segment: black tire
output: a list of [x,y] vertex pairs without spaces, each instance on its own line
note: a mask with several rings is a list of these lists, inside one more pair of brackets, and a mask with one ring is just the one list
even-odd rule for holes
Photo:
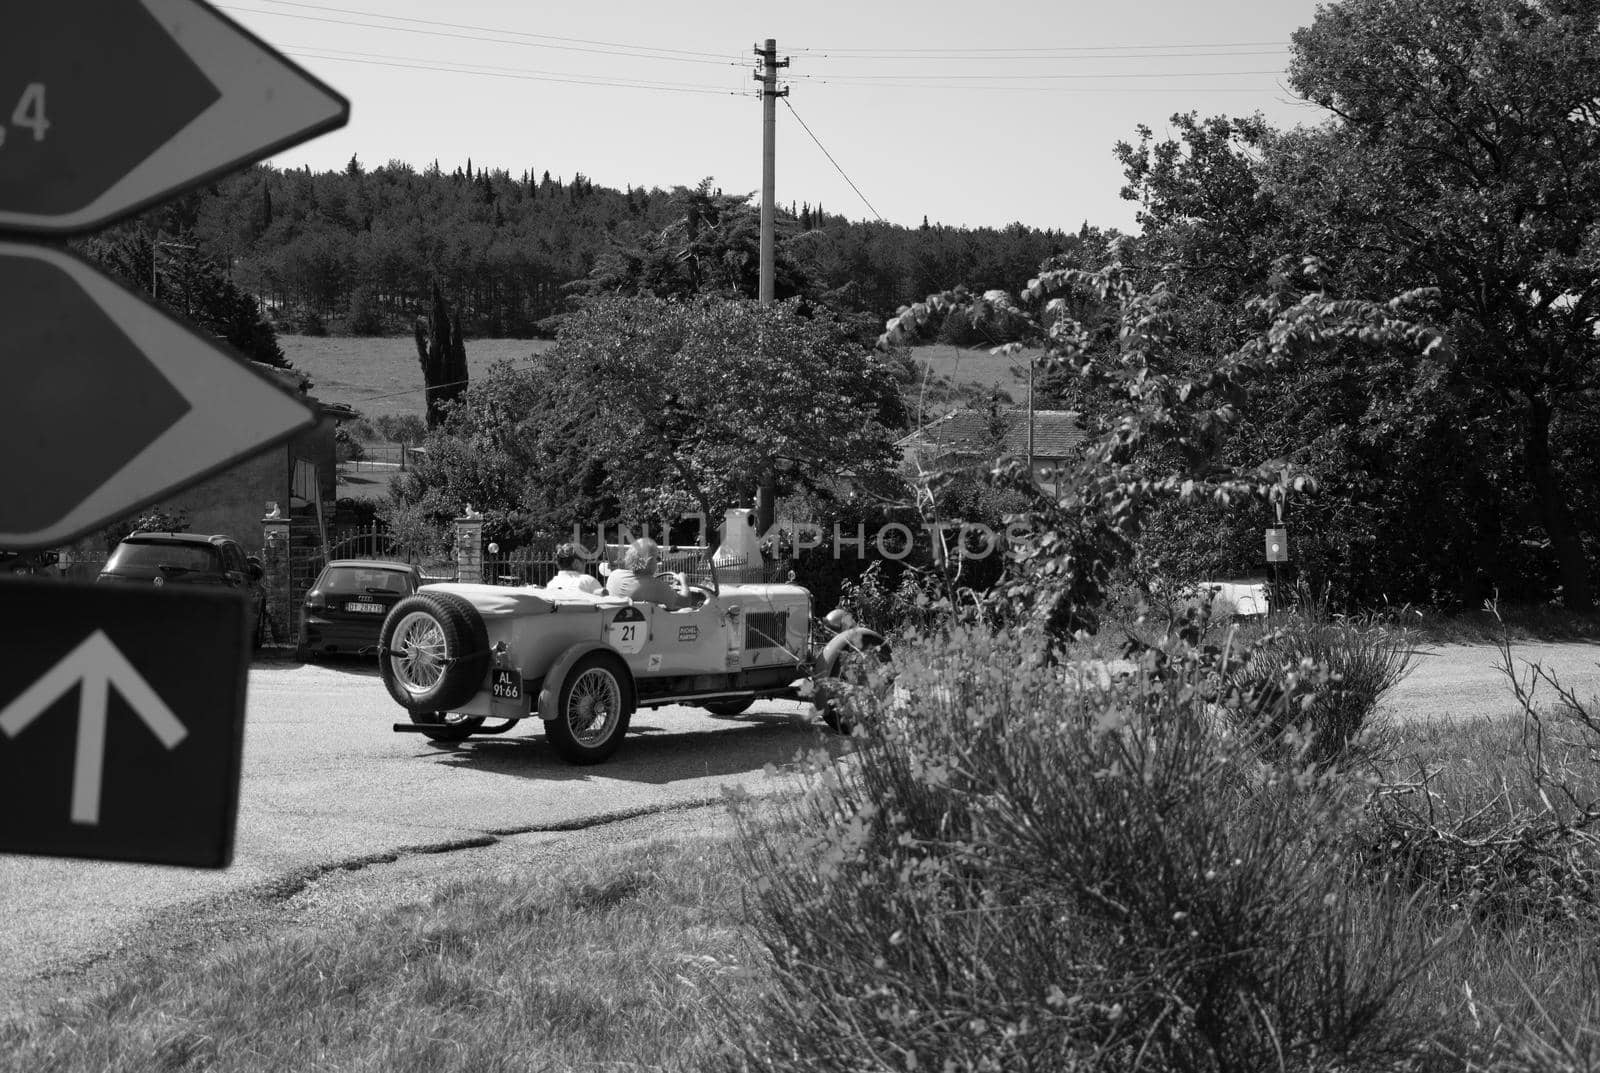
[[547,738],[562,758],[571,763],[585,765],[603,762],[616,751],[628,729],[634,702],[629,672],[621,661],[608,652],[593,652],[577,660],[562,680],[555,699],[555,716],[545,723]]
[[467,600],[451,593],[420,593],[400,600],[386,617],[380,635],[380,675],[392,698],[414,715],[448,712],[469,700],[484,687],[490,659],[486,628],[481,617]]
[[756,697],[746,697],[741,699],[721,701],[712,701],[704,703],[701,707],[710,714],[721,717],[730,717],[739,715],[750,708],[755,702]]
[[821,706],[822,720],[829,728],[844,736],[851,736],[858,724],[846,710],[847,705],[841,703],[842,695],[851,692],[853,688],[866,686],[872,666],[889,660],[888,647],[877,637],[862,638],[862,647],[847,646],[841,652],[830,670],[829,681],[823,687],[827,693]]
[[409,712],[412,722],[418,725],[431,727],[437,725],[438,729],[423,729],[422,734],[432,740],[442,742],[458,742],[466,739],[486,722],[484,717],[475,717],[436,712]]

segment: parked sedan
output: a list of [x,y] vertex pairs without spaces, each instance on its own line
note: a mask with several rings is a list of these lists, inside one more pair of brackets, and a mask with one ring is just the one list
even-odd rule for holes
[[360,655],[375,653],[378,647],[379,633],[387,613],[399,600],[416,592],[422,583],[419,567],[395,561],[347,559],[329,562],[304,598],[297,645],[298,658],[309,661],[323,654]]

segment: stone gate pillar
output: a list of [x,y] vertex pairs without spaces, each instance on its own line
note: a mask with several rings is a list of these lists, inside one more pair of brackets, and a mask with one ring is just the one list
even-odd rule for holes
[[264,617],[261,640],[263,645],[289,646],[296,644],[298,624],[295,619],[292,603],[289,519],[274,502],[269,502],[263,520],[263,548],[261,556],[264,572],[261,581],[265,596]]
[[463,515],[455,520],[454,547],[457,564],[457,580],[461,582],[483,582],[483,517],[468,505]]

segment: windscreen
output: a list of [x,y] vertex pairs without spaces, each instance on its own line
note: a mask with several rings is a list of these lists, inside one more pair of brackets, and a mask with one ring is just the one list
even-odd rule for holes
[[160,568],[170,571],[191,571],[220,572],[221,566],[216,549],[210,546],[197,544],[135,543],[125,542],[118,546],[108,561],[105,570],[112,571],[128,568]]
[[377,568],[353,567],[335,567],[324,571],[315,588],[326,593],[379,593],[408,594],[411,590],[408,575],[399,571]]

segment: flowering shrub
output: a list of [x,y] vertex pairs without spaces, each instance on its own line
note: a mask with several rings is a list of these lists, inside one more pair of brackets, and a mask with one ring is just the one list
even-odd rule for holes
[[1160,1070],[1399,1067],[1417,1035],[1398,992],[1425,954],[1404,923],[1416,906],[1349,880],[1342,842],[1360,818],[1361,788],[1312,768],[1261,764],[1247,727],[1272,725],[1314,695],[1315,684],[1291,672],[1264,690],[1231,684],[1251,653],[1171,642],[1144,652],[1132,677],[1103,684],[1077,664],[1051,664],[1037,638],[954,629],[941,640],[896,649],[895,688],[860,698],[865,729],[849,762],[815,759],[813,790],[792,808],[792,834],[746,825],[773,978],[731,1064],[774,1069],[1060,1069],[1084,1066]]

